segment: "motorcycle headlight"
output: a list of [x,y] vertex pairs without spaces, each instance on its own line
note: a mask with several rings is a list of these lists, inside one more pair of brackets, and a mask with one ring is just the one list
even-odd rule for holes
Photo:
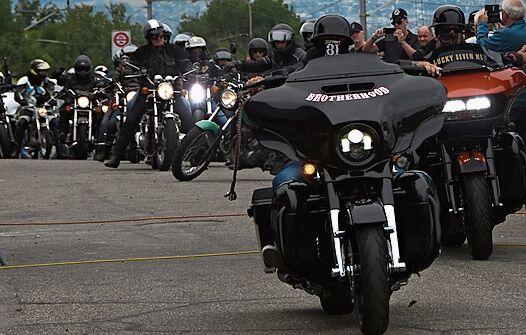
[[44,117],[47,116],[47,110],[44,108],[37,108],[37,113],[40,117]]
[[380,145],[378,136],[375,130],[369,126],[362,124],[354,124],[343,128],[338,134],[337,139],[337,151],[340,157],[347,163],[354,166],[367,164],[369,162],[374,158],[376,152]]
[[199,84],[194,84],[196,85],[193,85],[189,92],[189,95],[190,101],[195,102],[200,102],[206,99],[206,93],[204,88]]
[[446,119],[449,120],[473,119],[482,118],[488,116],[491,110],[491,101],[488,97],[484,96],[475,97],[464,100],[448,100],[443,108],[442,112],[448,113]]
[[225,89],[221,94],[221,103],[225,108],[229,109],[234,108],[237,102],[237,93],[230,89]]
[[126,94],[126,99],[128,102],[131,101],[136,94],[138,92],[134,91],[131,91]]
[[89,98],[85,96],[82,96],[77,99],[77,105],[82,108],[87,108],[89,106],[90,102]]
[[163,82],[162,84],[161,82],[157,88],[157,93],[160,98],[164,100],[168,100],[172,98],[174,93],[174,91],[173,87],[170,83],[166,82]]
[[104,113],[108,112],[109,108],[109,106],[107,105],[103,105],[101,108]]

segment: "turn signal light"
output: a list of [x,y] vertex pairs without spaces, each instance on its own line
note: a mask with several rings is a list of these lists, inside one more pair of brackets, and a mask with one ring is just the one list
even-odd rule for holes
[[94,110],[96,113],[100,113],[101,112],[101,108],[98,106],[94,108]]
[[65,108],[65,111],[68,112],[72,112],[73,108],[71,105],[67,105]]
[[115,103],[111,104],[111,108],[114,112],[115,111],[119,109],[119,105],[118,103]]
[[150,92],[149,88],[147,87],[141,87],[140,92],[141,95],[148,95]]
[[317,168],[316,170],[316,165],[312,163],[307,163],[303,165],[303,171],[304,175],[308,176],[312,176],[316,174]]

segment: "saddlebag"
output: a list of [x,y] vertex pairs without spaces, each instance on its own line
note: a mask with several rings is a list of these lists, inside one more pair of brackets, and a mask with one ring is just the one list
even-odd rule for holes
[[394,177],[394,192],[396,223],[401,257],[401,260],[406,263],[407,271],[413,273],[421,271],[429,267],[439,253],[440,245],[440,223],[439,219],[440,209],[437,193],[431,178],[423,172],[419,171],[409,171]]

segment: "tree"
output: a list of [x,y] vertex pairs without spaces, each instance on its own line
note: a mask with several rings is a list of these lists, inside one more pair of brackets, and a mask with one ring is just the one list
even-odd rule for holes
[[[201,15],[197,17],[183,17],[179,31],[188,31],[207,40],[208,48],[210,52],[219,47],[225,47],[231,42],[235,42],[240,44],[240,51],[246,55],[246,47],[250,38],[248,35],[249,31],[248,18],[248,6],[246,0],[213,0],[205,12]],[[286,23],[292,26],[298,32],[301,22],[299,16],[294,13],[292,9],[281,0],[256,0],[251,4],[253,17],[253,37],[261,37],[266,38],[269,31],[276,23]]]

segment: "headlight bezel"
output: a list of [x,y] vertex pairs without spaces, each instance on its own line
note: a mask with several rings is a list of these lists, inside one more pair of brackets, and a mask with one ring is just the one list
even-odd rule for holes
[[[375,129],[369,125],[362,123],[352,123],[343,127],[337,132],[335,140],[335,149],[340,159],[347,164],[355,167],[362,166],[369,164],[377,157],[381,144],[380,137]],[[359,150],[363,153],[363,157],[354,157],[352,150]],[[359,131],[362,134],[358,134]]]
[[156,92],[157,96],[161,99],[166,101],[172,99],[174,95],[174,89],[172,84],[168,82],[161,82],[157,87]]
[[222,106],[227,109],[234,109],[237,105],[238,101],[238,97],[236,92],[233,90],[229,88],[227,88],[221,92],[220,101]]
[[81,108],[88,108],[90,104],[90,99],[86,96],[81,96],[77,98],[76,103],[77,101],[77,106]]
[[40,107],[35,111],[37,111],[37,115],[40,117],[46,117],[48,114],[48,112],[46,108]]

